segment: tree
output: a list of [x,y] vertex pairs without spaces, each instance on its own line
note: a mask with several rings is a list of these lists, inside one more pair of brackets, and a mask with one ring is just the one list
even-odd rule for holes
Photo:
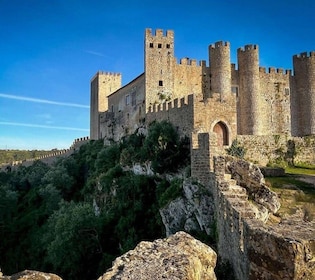
[[101,220],[95,215],[93,207],[88,203],[82,202],[76,203],[72,202],[63,202],[59,210],[54,212],[49,219],[45,233],[41,242],[47,246],[47,253],[45,261],[53,267],[54,271],[61,275],[65,276],[69,279],[90,279],[95,278],[95,272],[102,255],[102,249],[99,236],[101,225]]

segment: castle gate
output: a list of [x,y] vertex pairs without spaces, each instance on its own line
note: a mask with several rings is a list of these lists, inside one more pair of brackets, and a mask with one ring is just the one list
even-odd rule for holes
[[214,127],[213,128],[213,133],[214,131],[217,135],[218,146],[224,146],[229,145],[228,140],[228,131],[227,127],[224,123],[220,121],[221,122],[216,123]]

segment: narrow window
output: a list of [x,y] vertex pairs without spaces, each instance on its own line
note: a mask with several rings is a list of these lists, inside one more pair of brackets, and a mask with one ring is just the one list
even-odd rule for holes
[[163,86],[163,81],[161,80],[159,80],[159,86]]
[[234,93],[237,97],[238,95],[238,86],[232,86],[231,89],[232,93]]
[[290,89],[289,88],[285,88],[285,94],[287,97],[290,93]]
[[111,112],[114,112],[114,105],[111,105]]
[[151,48],[153,48],[153,43],[150,43],[149,46]]
[[168,48],[170,48],[170,44],[166,44],[166,48],[170,49]]
[[125,99],[126,103],[126,105],[129,105],[130,103],[130,95],[128,95],[130,94],[126,95]]
[[135,106],[136,104],[136,92],[134,92],[136,91],[132,92],[131,97],[131,102],[132,106]]
[[162,48],[162,44],[160,42],[158,45],[158,48]]

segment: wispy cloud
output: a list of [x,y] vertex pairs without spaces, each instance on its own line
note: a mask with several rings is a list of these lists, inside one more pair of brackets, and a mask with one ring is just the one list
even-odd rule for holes
[[85,50],[84,52],[86,52],[86,53],[98,56],[102,57],[106,57],[107,56],[101,53],[89,50]]
[[90,130],[88,129],[79,128],[71,127],[55,126],[43,125],[27,123],[23,123],[9,122],[0,122],[0,125],[13,126],[19,126],[28,127],[39,128],[50,129],[67,130],[82,131],[87,132]]
[[35,98],[22,96],[0,93],[0,98],[15,99],[15,100],[26,101],[31,102],[48,104],[60,106],[78,107],[81,108],[89,108],[89,106],[87,105],[78,104],[74,103],[70,103],[54,101],[50,100],[42,99]]

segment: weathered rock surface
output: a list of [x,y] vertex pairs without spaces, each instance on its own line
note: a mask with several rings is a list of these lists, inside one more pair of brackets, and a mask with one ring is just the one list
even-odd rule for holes
[[46,273],[35,271],[30,270],[26,270],[22,272],[20,272],[11,276],[2,276],[2,274],[0,271],[0,280],[61,280],[63,279],[54,274]]
[[250,198],[257,203],[267,208],[271,213],[275,213],[279,210],[280,206],[280,202],[276,193],[272,192],[266,185],[265,182],[264,177],[258,166],[246,161],[227,157],[226,168],[228,173],[230,173],[232,178],[236,180],[237,184],[247,189],[247,191]]
[[188,232],[195,231],[204,231],[211,236],[213,228],[211,228],[214,222],[214,207],[213,198],[209,190],[197,183],[195,183],[190,179],[183,182],[183,192],[182,196],[170,202],[170,203],[160,210],[161,217],[166,230],[166,236],[168,236],[183,229]]
[[172,280],[211,280],[216,279],[214,268],[216,264],[217,256],[215,252],[210,247],[195,239],[185,232],[179,232],[165,239],[160,239],[153,242],[140,242],[135,249],[128,252],[114,261],[113,267],[97,280],[146,280],[150,279],[159,280],[163,279]]

